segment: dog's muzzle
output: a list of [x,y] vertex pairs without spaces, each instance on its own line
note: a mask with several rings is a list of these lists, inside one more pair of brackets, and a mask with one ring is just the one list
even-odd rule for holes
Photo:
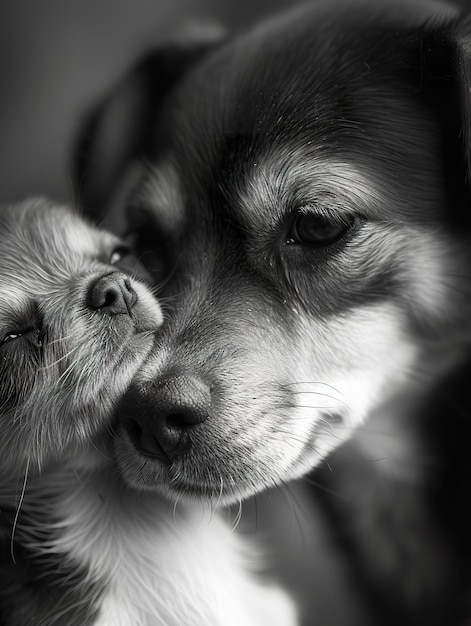
[[122,399],[119,409],[119,417],[133,444],[140,453],[148,457],[157,458],[168,463],[187,452],[191,444],[190,433],[209,417],[211,398],[209,386],[198,378],[188,375],[178,375],[156,381],[144,386],[132,386]]

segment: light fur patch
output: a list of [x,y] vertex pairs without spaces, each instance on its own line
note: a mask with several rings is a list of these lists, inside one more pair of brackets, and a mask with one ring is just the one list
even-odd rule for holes
[[[358,309],[339,319],[335,318],[317,325],[316,331],[301,318],[299,333],[308,338],[298,355],[297,368],[294,363],[295,379],[303,381],[322,381],[323,385],[315,382],[300,385],[301,393],[295,396],[298,404],[292,415],[285,416],[295,437],[311,443],[311,449],[295,461],[295,474],[299,475],[317,463],[333,449],[349,438],[353,430],[359,426],[379,401],[397,393],[399,389],[407,384],[408,376],[418,357],[417,349],[407,335],[401,315],[394,305],[387,303]],[[324,398],[319,396],[319,389],[325,394]]]
[[263,233],[275,229],[280,220],[284,219],[288,210],[298,210],[307,205],[326,207],[345,217],[349,217],[353,214],[366,214],[381,204],[381,195],[373,178],[367,175],[349,161],[337,161],[330,159],[324,155],[306,154],[286,148],[281,148],[253,164],[244,178],[244,183],[237,191],[243,219],[250,228]]
[[278,626],[293,626],[297,622],[293,604],[279,588],[269,584],[261,585],[256,578],[262,556],[241,541],[214,511],[199,508],[180,510],[153,494],[147,496],[123,489],[111,470],[109,474],[103,473],[97,486],[96,476],[79,478],[69,471],[58,478],[54,513],[63,521],[57,528],[59,535],[47,549],[66,554],[89,571],[90,579],[106,583],[104,594],[99,600],[101,608],[96,626],[194,626],[201,623],[210,626],[259,626],[263,624]]

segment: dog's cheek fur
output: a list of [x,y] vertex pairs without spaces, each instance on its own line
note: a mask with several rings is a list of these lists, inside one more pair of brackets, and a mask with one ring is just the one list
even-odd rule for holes
[[[272,310],[266,320],[266,307],[254,297],[250,303],[252,314],[242,318],[235,315],[233,322],[219,331],[202,315],[190,325],[195,329],[190,342],[188,333],[174,333],[183,340],[164,341],[136,378],[142,384],[158,384],[159,376],[182,368],[208,381],[211,388],[210,418],[191,433],[192,449],[168,468],[135,455],[135,451],[125,435],[119,446],[118,456],[126,476],[133,484],[183,492],[193,489],[214,499],[230,500],[253,493],[301,474],[320,462],[331,449],[340,444],[363,419],[385,391],[384,384],[388,383],[387,394],[396,392],[417,355],[408,339],[400,313],[392,305],[384,304],[359,309],[344,317],[325,320],[311,319],[286,305],[277,318]],[[226,307],[237,309],[238,305],[226,294]],[[280,329],[280,333],[273,333],[274,326]],[[216,338],[221,333],[220,346]]]

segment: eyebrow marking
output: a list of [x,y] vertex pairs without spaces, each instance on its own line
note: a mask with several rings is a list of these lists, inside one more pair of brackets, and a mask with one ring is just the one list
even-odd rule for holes
[[11,285],[0,284],[1,295],[0,302],[0,327],[4,324],[10,327],[12,323],[14,323],[20,319],[34,315],[35,305],[23,291]]
[[350,216],[354,213],[361,214],[375,213],[383,201],[377,181],[350,161],[325,157],[324,155],[313,155],[287,149],[280,149],[275,156],[273,153],[249,166],[241,182],[235,189],[236,198],[244,220],[249,225],[265,230],[273,228],[289,212],[310,205],[317,205],[332,209],[344,216]]

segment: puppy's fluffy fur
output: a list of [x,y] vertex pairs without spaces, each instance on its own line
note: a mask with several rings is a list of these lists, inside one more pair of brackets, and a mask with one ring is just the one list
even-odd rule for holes
[[[396,623],[452,623],[452,616],[441,603],[448,583],[462,564],[451,545],[460,503],[441,489],[448,452],[427,441],[437,425],[436,413],[446,414],[450,431],[462,428],[457,411],[437,402],[447,391],[447,375],[455,381],[469,353],[470,334],[469,99],[469,20],[445,5],[378,2],[318,2],[265,22],[239,37],[157,49],[124,81],[91,118],[80,154],[80,192],[87,206],[96,209],[108,204],[114,216],[123,199],[139,253],[159,283],[163,263],[169,276],[163,294],[174,301],[174,309],[124,403],[118,461],[131,484],[180,497],[217,497],[226,503],[306,473],[349,438],[367,418],[368,424],[349,449],[332,458],[333,479],[338,489],[348,453],[364,501],[353,495],[349,516],[360,570],[394,599]],[[172,416],[185,414],[177,427],[184,444],[173,453]],[[131,140],[107,153],[108,131]],[[151,406],[161,419],[148,419],[143,408]],[[109,119],[121,120],[126,129],[109,125]]]
[[294,607],[280,589],[260,583],[254,570],[257,556],[241,543],[216,513],[206,520],[199,509],[177,508],[153,494],[143,496],[126,486],[112,462],[112,432],[117,403],[153,344],[154,332],[163,323],[160,307],[139,277],[143,272],[118,238],[91,226],[71,211],[41,199],[2,209],[0,216],[0,495],[0,622],[6,626],[88,626],[191,626],[200,625],[228,626],[277,624],[284,626],[296,623]]

